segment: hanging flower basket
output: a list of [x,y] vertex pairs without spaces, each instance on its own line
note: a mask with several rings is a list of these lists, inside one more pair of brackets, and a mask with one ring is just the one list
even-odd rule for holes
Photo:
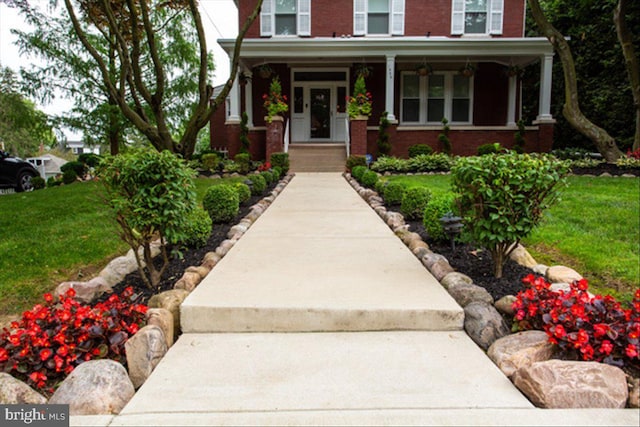
[[432,69],[431,65],[430,65],[426,63],[421,63],[423,64],[419,64],[416,68],[416,74],[420,76],[426,76],[432,73],[433,69]]
[[350,119],[354,119],[363,116],[367,118],[371,115],[372,109],[372,98],[371,93],[367,91],[364,80],[364,76],[360,75],[355,82],[353,94],[351,97],[347,97],[347,111]]
[[366,79],[366,78],[370,76],[372,72],[371,67],[370,67],[365,64],[358,64],[355,69],[356,75],[357,76],[361,76]]
[[267,64],[263,64],[257,68],[257,72],[260,77],[266,79],[270,78],[274,72],[274,70]]
[[464,76],[467,77],[471,77],[473,76],[475,72],[475,68],[474,66],[470,64],[466,64],[466,65],[461,68],[460,67],[459,73]]

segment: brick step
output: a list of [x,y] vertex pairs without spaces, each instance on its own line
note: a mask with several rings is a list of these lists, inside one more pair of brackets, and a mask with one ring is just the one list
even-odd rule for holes
[[346,152],[344,144],[291,144],[289,147],[290,169],[294,172],[340,172],[344,171],[346,159]]

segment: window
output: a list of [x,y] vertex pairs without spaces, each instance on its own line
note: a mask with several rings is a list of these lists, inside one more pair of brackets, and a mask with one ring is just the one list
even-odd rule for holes
[[404,35],[404,0],[354,0],[354,35]]
[[401,102],[401,122],[408,124],[439,124],[444,116],[452,123],[471,123],[472,111],[471,97],[473,79],[460,75],[456,72],[449,72],[432,74],[428,76],[419,76],[414,73],[402,73]]
[[261,36],[288,36],[292,35],[309,36],[311,23],[310,18],[310,4],[311,0],[264,0],[262,6],[260,17]]
[[452,0],[452,34],[456,35],[469,34],[487,34],[498,35],[502,34],[504,0]]

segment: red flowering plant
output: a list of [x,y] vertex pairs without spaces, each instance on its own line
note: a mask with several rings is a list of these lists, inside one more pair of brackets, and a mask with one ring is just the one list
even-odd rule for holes
[[628,150],[626,154],[629,157],[635,159],[640,160],[640,148],[639,148],[634,151],[631,151],[631,149]]
[[288,111],[287,97],[281,93],[282,89],[281,83],[279,77],[276,77],[271,80],[269,93],[263,95],[264,104],[263,105],[267,112],[266,119],[267,123],[271,123],[274,116],[281,114]]
[[266,162],[258,166],[258,171],[263,172],[263,171],[267,171],[271,170],[272,167],[270,162]]
[[347,110],[350,118],[355,118],[359,116],[370,116],[372,112],[372,94],[366,89],[364,77],[363,75],[359,75],[355,82],[352,96],[346,98],[347,103],[348,101]]
[[557,344],[563,354],[569,358],[602,362],[620,367],[629,365],[640,368],[640,289],[636,290],[631,306],[625,309],[614,297],[598,295],[592,296],[588,293],[588,282],[584,279],[572,283],[568,292],[551,290],[550,285],[544,278],[530,275],[522,280],[528,286],[526,290],[519,292],[513,305],[515,314],[514,330],[539,329],[546,331],[550,342]]
[[79,303],[74,297],[76,292],[71,288],[56,300],[51,294],[44,294],[45,304],[36,304],[31,311],[25,311],[20,321],[12,322],[10,329],[5,327],[0,335],[0,372],[6,372],[47,394],[52,393],[56,384],[66,377],[79,364],[94,359],[110,358],[126,365],[126,358],[124,345],[128,338],[137,332],[144,322],[147,306],[135,303],[136,298],[131,287],[124,289],[121,295],[113,294],[105,301],[92,306]]

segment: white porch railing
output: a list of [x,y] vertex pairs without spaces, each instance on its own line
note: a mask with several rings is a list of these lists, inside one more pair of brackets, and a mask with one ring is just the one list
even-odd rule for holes
[[289,143],[290,138],[289,137],[289,121],[287,118],[284,134],[284,152],[287,153],[288,153]]
[[349,119],[345,117],[345,146],[347,159],[349,158],[350,154],[350,138]]

